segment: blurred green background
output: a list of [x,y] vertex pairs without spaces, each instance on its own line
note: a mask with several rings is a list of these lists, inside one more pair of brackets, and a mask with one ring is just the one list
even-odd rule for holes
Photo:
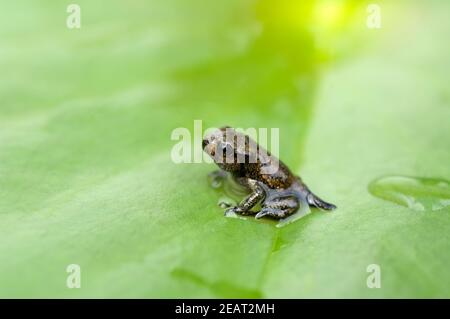
[[[366,25],[368,1],[309,1],[263,0],[75,1],[81,8],[81,29],[66,28],[68,1],[1,1],[0,31],[0,297],[280,297],[291,298],[318,297],[450,297],[450,209],[416,211],[370,195],[368,183],[386,174],[450,179],[450,95],[448,75],[450,71],[450,25],[448,1],[377,1],[382,13],[382,29],[369,29]],[[277,228],[271,223],[225,218],[217,204],[219,194],[208,186],[206,175],[216,167],[206,164],[174,164],[170,158],[172,130],[180,126],[192,129],[195,118],[203,121],[203,127],[220,126],[280,128],[280,157],[320,196],[339,206],[332,214],[317,211],[285,227]],[[66,267],[70,264],[81,265],[81,289],[66,288]],[[366,284],[369,264],[380,264],[382,288],[370,290]]]

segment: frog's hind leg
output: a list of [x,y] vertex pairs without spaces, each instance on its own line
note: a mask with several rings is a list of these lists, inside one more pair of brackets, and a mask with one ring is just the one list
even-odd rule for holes
[[298,210],[299,204],[297,200],[293,197],[282,197],[284,198],[279,198],[269,202],[265,203],[263,207],[259,213],[254,217],[258,219],[267,216],[277,219],[285,218],[293,214]]
[[303,182],[301,178],[297,175],[297,179],[299,183],[300,191],[302,194],[306,195],[306,200],[309,205],[310,206],[325,210],[333,210],[337,208],[336,206],[323,200],[313,193],[311,191]]
[[316,195],[309,191],[309,192],[306,198],[307,201],[310,206],[316,207],[320,209],[327,210],[332,210],[336,209],[336,206],[330,203],[328,203],[321,199],[317,196]]
[[251,209],[262,200],[263,200],[265,196],[265,192],[263,188],[254,180],[250,180],[244,181],[240,180],[239,182],[246,185],[251,191],[251,194],[249,195],[236,206],[235,207],[231,207],[225,210],[225,215],[235,213],[243,215],[252,215],[257,213],[251,210]]

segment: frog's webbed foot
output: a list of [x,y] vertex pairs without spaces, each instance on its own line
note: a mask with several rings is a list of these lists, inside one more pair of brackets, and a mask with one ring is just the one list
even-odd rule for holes
[[323,200],[313,193],[310,190],[303,182],[301,178],[297,175],[297,180],[299,181],[303,193],[306,193],[306,198],[307,202],[310,206],[325,210],[333,210],[337,208],[336,206]]
[[227,208],[225,211],[225,215],[233,214],[234,213],[242,215],[252,215],[257,213],[251,210],[251,209],[265,197],[265,192],[261,186],[254,180],[248,180],[247,185],[251,190],[251,194],[249,195],[236,206]]
[[282,198],[277,198],[269,202],[264,203],[263,207],[259,213],[254,217],[258,219],[267,216],[277,219],[285,218],[291,215],[297,211],[299,204],[296,198],[292,197],[280,197]]
[[320,209],[327,210],[332,210],[336,209],[336,206],[332,204],[328,203],[324,201],[314,194],[310,192],[307,196],[306,198],[309,205],[312,206],[316,207]]

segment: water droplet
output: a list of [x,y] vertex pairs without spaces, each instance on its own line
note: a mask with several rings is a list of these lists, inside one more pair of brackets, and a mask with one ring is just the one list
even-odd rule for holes
[[401,176],[386,176],[377,179],[371,182],[368,187],[370,193],[375,196],[380,198],[409,208],[416,211],[435,211],[443,209],[450,206],[450,184],[447,180],[435,178],[428,178]]
[[221,174],[220,175],[218,171],[217,171],[210,173],[208,176],[208,181],[211,187],[215,189],[218,189],[222,187],[223,181],[225,178],[225,176]]
[[232,202],[239,201],[244,196],[248,194],[248,192],[246,188],[239,184],[233,179],[229,173],[222,171],[214,171],[208,175],[208,180],[211,187],[219,191],[223,194],[222,200],[226,199]]
[[[218,201],[218,206],[224,209],[232,206],[236,206],[245,196],[249,194],[245,187],[235,182],[231,176],[231,175],[223,171],[214,171],[208,175],[208,179],[210,186],[220,193],[220,197]],[[235,214],[229,214],[225,217],[240,218]]]
[[218,206],[224,209],[228,208],[232,206],[234,206],[238,203],[236,201],[226,196],[222,196],[218,201]]
[[247,217],[242,215],[240,215],[234,212],[226,212],[224,216],[228,218],[233,218],[238,219],[247,220]]

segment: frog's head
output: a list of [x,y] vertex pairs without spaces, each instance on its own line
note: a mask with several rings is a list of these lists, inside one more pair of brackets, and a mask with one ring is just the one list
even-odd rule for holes
[[219,129],[217,129],[206,135],[203,140],[203,149],[214,161],[221,169],[230,172],[235,172],[241,170],[242,164],[249,163],[249,157],[251,152],[249,152],[249,145],[255,143],[255,142],[246,135],[238,132],[229,126],[226,126]]

